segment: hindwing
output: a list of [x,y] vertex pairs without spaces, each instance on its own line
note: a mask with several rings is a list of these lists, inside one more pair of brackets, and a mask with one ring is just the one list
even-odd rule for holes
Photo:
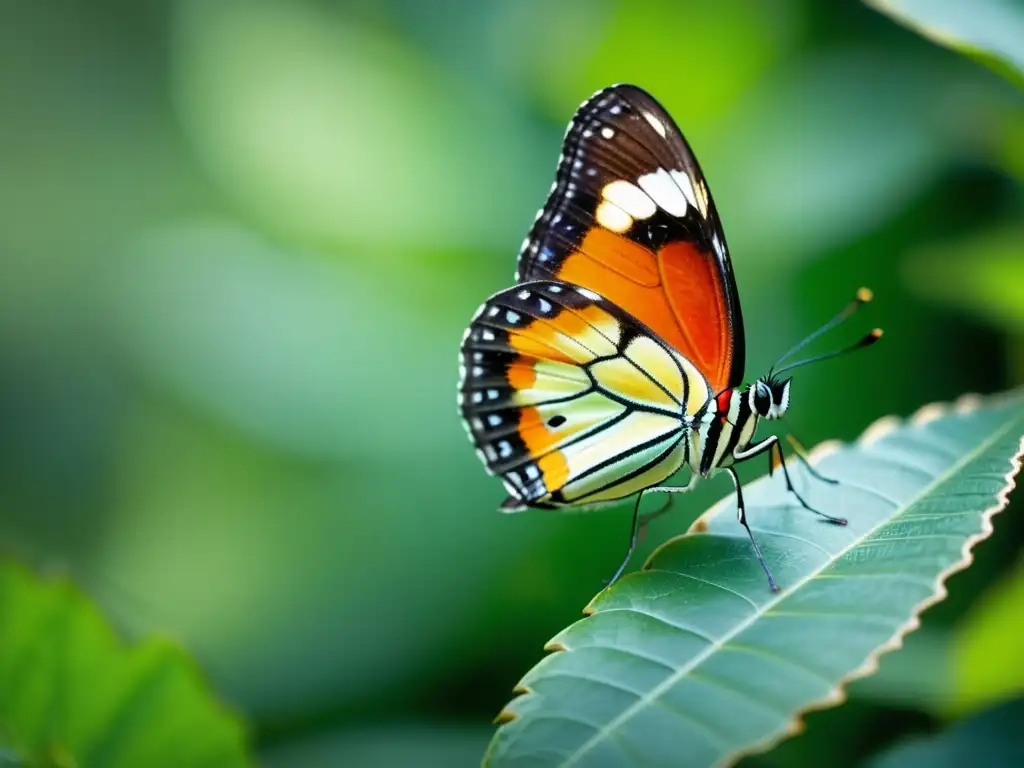
[[557,281],[533,281],[496,293],[480,308],[466,333],[461,352],[460,408],[468,431],[488,471],[502,478],[512,498],[503,508],[583,505],[625,497],[664,480],[685,462],[689,427],[712,394],[708,383],[695,366],[629,314],[589,289]]

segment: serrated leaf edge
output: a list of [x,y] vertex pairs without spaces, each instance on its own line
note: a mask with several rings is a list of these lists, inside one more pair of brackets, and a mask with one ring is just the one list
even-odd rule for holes
[[[981,531],[967,538],[961,548],[961,559],[942,570],[936,577],[933,593],[915,605],[910,619],[896,630],[890,639],[876,648],[860,665],[838,681],[835,687],[818,700],[810,703],[794,714],[785,732],[775,735],[731,753],[718,763],[719,768],[728,768],[744,757],[768,751],[783,741],[804,731],[804,715],[842,704],[847,698],[846,689],[852,681],[874,674],[878,669],[880,656],[902,648],[905,637],[920,627],[920,615],[930,607],[944,600],[949,595],[944,583],[953,575],[967,568],[974,561],[973,548],[993,533],[992,517],[1009,505],[1009,495],[1016,486],[1016,475],[1020,472],[1024,455],[1024,434],[1019,439],[1017,452],[1009,459],[1009,469],[1004,475],[1004,485],[996,494],[995,503],[981,513]],[[882,418],[870,425],[855,443],[859,445],[866,445],[876,441],[905,423],[914,426],[921,426],[951,413],[968,413],[984,406],[990,406],[1019,398],[1019,392],[985,398],[975,394],[964,395],[952,403],[934,403],[921,407],[910,417],[904,421],[892,416]],[[841,444],[837,441],[829,441],[824,444],[830,454]],[[816,455],[812,452],[810,459],[817,462],[827,453]]]
[[[1016,452],[1009,460],[1010,468],[1004,475],[1004,485],[996,495],[995,503],[981,513],[982,529],[978,534],[968,537],[961,549],[961,559],[937,574],[933,593],[915,605],[910,619],[896,630],[890,639],[876,648],[859,666],[841,678],[833,688],[822,697],[795,712],[784,731],[728,754],[717,764],[717,768],[728,768],[744,757],[765,752],[787,739],[802,732],[805,726],[804,715],[839,705],[847,699],[846,689],[851,682],[876,673],[881,656],[901,648],[905,637],[920,627],[920,614],[949,595],[944,585],[949,577],[966,568],[973,562],[973,547],[993,533],[991,518],[1007,506],[1009,495],[1016,486],[1015,476],[1020,472],[1024,449],[1024,435],[1022,435]],[[903,425],[921,426],[951,413],[968,413],[984,406],[993,406],[1020,399],[1024,390],[1013,390],[1009,392],[983,397],[975,393],[965,394],[952,403],[944,402],[932,403],[921,407],[906,419],[892,414],[879,418],[864,430],[854,444],[869,445]],[[729,494],[697,517],[685,534],[669,539],[653,551],[641,569],[646,571],[658,552],[684,536],[705,531],[707,526],[706,520],[726,507],[732,498]],[[811,449],[808,458],[812,465],[839,449],[844,443],[837,440],[826,440]],[[572,650],[556,636],[545,644],[544,649],[548,654]],[[495,724],[504,725],[517,719],[515,713],[504,707],[493,720]],[[534,693],[521,679],[512,690],[518,696]],[[487,766],[497,739],[494,735],[482,760],[482,766]],[[583,616],[594,614],[593,604],[600,593],[583,608]]]

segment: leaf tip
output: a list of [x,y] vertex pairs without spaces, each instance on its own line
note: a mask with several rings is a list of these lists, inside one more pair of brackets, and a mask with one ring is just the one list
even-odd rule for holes
[[517,718],[516,714],[506,709],[502,709],[493,720],[493,723],[497,725],[505,725],[512,722]]

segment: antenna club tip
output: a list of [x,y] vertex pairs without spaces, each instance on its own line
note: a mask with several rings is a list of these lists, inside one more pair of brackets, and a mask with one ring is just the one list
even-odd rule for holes
[[861,287],[856,294],[856,300],[861,303],[866,303],[870,302],[873,298],[873,292],[869,288],[865,287]]
[[880,328],[875,328],[870,332],[869,336],[873,341],[877,341],[879,339],[883,336],[883,330]]

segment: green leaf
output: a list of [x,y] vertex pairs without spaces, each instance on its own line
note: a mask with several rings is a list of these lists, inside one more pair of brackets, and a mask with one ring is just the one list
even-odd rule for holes
[[23,755],[25,765],[129,767],[248,766],[243,724],[213,699],[194,665],[181,649],[167,641],[153,640],[129,649],[122,647],[98,611],[72,584],[62,580],[39,581],[18,565],[0,562],[0,745],[0,765],[6,760],[19,764],[12,755]]
[[521,694],[498,715],[502,725],[488,750],[486,766],[700,766],[718,764],[767,747],[797,730],[800,712],[841,702],[846,681],[874,671],[879,653],[899,647],[904,635],[917,627],[919,612],[945,596],[944,579],[971,562],[971,546],[991,533],[990,516],[1004,507],[1024,445],[1024,401],[1018,396],[987,401],[967,397],[954,408],[929,405],[904,425],[892,418],[877,423],[853,446],[828,445],[815,452],[820,471],[841,481],[836,487],[803,477],[798,480],[813,506],[849,518],[848,527],[824,525],[788,497],[781,477],[763,478],[746,487],[748,518],[782,591],[770,592],[744,532],[736,521],[732,494],[699,518],[688,533],[658,548],[644,567],[597,596],[585,610],[588,616],[557,635],[546,647],[553,652],[527,673],[515,690]]
[[1024,695],[1024,665],[1020,664],[1021,654],[1020,624],[1024,611],[1024,559],[1012,573],[984,594],[958,628],[952,646],[952,668],[955,695],[950,697],[948,708],[959,714],[976,711],[1001,701]]
[[1024,5],[1017,0],[973,0],[969,2],[937,2],[933,0],[864,0],[870,5],[934,42],[959,51],[979,61],[1018,85],[1024,87]]
[[1024,698],[1001,705],[956,725],[947,732],[930,738],[918,738],[898,745],[869,763],[870,768],[960,768],[966,764],[980,768],[1004,766],[1018,766],[1024,764],[1024,733],[1019,726],[1024,720]]

